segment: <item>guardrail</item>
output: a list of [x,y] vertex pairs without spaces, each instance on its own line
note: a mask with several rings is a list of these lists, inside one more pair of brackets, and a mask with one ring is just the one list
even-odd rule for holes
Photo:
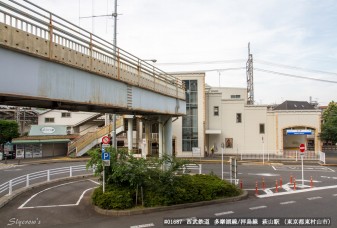
[[319,161],[323,163],[324,164],[326,164],[326,157],[324,152],[319,152]]
[[184,164],[182,168],[183,172],[183,174],[185,174],[187,170],[198,170],[199,174],[202,174],[202,164]]
[[169,96],[185,100],[185,86],[183,81],[159,69],[154,66],[105,40],[48,11],[29,1],[16,1],[10,0],[5,2],[0,1],[0,45],[42,58],[67,65],[117,80],[123,81],[129,84],[150,90]]
[[16,190],[21,188],[28,187],[32,184],[32,181],[37,180],[41,180],[39,181],[35,181],[34,184],[42,182],[49,182],[53,176],[65,174],[70,177],[75,176],[74,173],[79,172],[89,171],[93,172],[94,171],[90,169],[88,170],[86,169],[86,165],[80,165],[76,166],[64,167],[40,171],[21,176],[18,177],[10,180],[0,185],[0,194],[8,191],[8,195],[11,195],[14,189],[14,187],[17,187]]
[[[240,160],[267,160],[265,161],[274,160],[292,160],[297,161],[301,159],[301,152],[297,151],[284,151],[280,152],[272,151],[266,151],[262,154],[259,150],[259,153],[254,153],[250,152],[242,153],[234,155],[240,158]],[[315,153],[315,151],[306,151],[303,156],[304,161],[305,160],[317,160],[317,162],[320,158],[320,154],[319,153]]]

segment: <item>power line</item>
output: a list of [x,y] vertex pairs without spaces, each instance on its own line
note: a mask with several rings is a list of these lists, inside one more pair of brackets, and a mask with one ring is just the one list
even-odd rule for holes
[[229,60],[224,60],[208,61],[203,61],[187,62],[175,62],[169,63],[171,62],[163,63],[159,63],[156,65],[187,65],[204,64],[213,64],[230,63],[239,63],[237,62],[243,63],[247,60],[244,59],[233,59]]
[[337,73],[324,71],[311,69],[299,67],[286,65],[282,64],[273,63],[268,61],[260,60],[256,60],[255,58],[254,62],[267,65],[280,67],[285,68],[291,69],[304,71],[318,73],[332,75],[337,76]]
[[273,71],[257,68],[254,68],[254,70],[267,73],[275,74],[288,77],[303,79],[308,80],[318,81],[322,82],[333,83],[337,84],[337,81],[328,80],[316,78],[314,78],[302,76],[291,74],[289,74]]

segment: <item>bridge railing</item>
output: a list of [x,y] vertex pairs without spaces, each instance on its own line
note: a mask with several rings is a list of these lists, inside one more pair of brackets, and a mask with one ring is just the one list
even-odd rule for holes
[[179,79],[161,70],[149,63],[141,59],[103,39],[52,13],[26,0],[19,2],[12,0],[5,2],[0,1],[0,45],[43,58],[75,67],[114,79],[123,81],[130,84],[170,96],[185,100],[185,87],[183,82]]

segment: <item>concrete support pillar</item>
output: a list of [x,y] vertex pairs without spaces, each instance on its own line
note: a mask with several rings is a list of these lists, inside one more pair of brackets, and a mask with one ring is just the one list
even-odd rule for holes
[[128,148],[129,152],[131,152],[133,147],[133,118],[128,118],[128,131],[127,135],[128,143]]
[[158,128],[158,136],[159,152],[159,158],[162,158],[163,154],[164,141],[163,138],[164,138],[163,135],[163,124],[162,120],[160,120],[158,126],[159,130]]
[[163,129],[164,143],[164,154],[165,154],[171,157],[172,155],[172,117],[169,117],[164,123]]
[[149,122],[145,122],[145,142],[146,142],[144,146],[144,150],[145,156],[150,154],[150,148],[152,147],[151,142],[151,123]]

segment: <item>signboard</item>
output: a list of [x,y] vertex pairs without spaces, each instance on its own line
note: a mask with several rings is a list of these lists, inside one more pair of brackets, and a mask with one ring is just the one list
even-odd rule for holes
[[311,135],[312,133],[312,131],[310,130],[287,130],[286,133],[288,135]]
[[109,144],[110,142],[110,137],[106,136],[105,136],[103,137],[102,138],[102,144]]
[[110,153],[106,152],[103,152],[103,148],[102,151],[102,160],[110,160]]
[[16,152],[16,159],[23,159],[24,157],[24,150],[22,149],[17,149]]
[[104,160],[102,161],[104,166],[110,166],[110,160]]
[[299,148],[301,153],[304,153],[305,151],[305,145],[304,144],[300,144],[300,147]]
[[47,134],[53,134],[54,133],[56,129],[52,127],[44,127],[40,129],[42,133]]

